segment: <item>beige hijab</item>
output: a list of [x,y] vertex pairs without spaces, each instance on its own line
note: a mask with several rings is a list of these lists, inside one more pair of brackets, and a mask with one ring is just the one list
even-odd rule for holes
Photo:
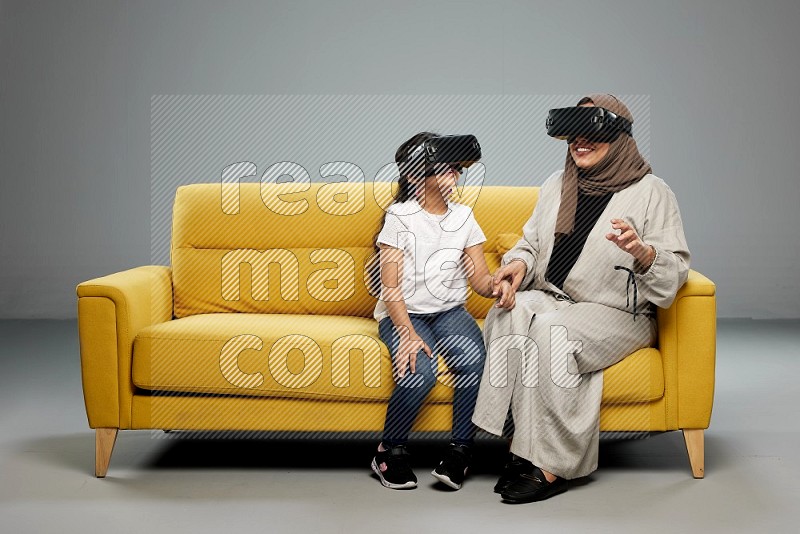
[[[652,172],[650,165],[641,155],[633,138],[623,133],[611,144],[606,157],[588,170],[577,167],[568,149],[562,186],[561,200],[555,230],[556,240],[573,232],[576,214],[578,190],[588,195],[597,196],[622,190],[642,179],[645,175]],[[628,108],[615,96],[608,94],[591,94],[583,98],[580,102],[591,101],[595,106],[602,107],[633,122],[633,118]]]

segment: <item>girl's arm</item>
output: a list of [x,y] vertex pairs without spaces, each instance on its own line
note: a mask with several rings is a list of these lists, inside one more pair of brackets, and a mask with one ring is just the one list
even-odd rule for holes
[[416,356],[419,350],[423,350],[428,356],[432,358],[432,351],[416,332],[411,322],[403,296],[403,250],[382,244],[380,244],[380,275],[382,288],[381,295],[391,319],[400,337],[400,342],[395,360],[396,370],[400,378],[405,377],[406,368],[410,367],[412,373],[416,372]]
[[[495,297],[494,291],[495,287],[493,276],[489,272],[483,251],[482,243],[465,248],[464,251],[469,259],[467,262],[467,273],[471,287],[480,295],[489,298]],[[513,308],[514,304],[514,292],[511,287],[511,285],[507,280],[503,280],[499,285],[499,294],[498,301],[495,306],[498,307]]]

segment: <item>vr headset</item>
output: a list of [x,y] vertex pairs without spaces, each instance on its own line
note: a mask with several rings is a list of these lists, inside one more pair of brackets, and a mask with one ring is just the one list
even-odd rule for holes
[[547,135],[559,139],[566,140],[571,143],[576,137],[583,137],[590,141],[597,142],[614,142],[622,132],[632,137],[632,122],[602,107],[568,107],[550,110],[546,121]]
[[401,173],[419,178],[430,176],[444,171],[449,166],[467,168],[481,159],[481,147],[474,135],[451,135],[449,136],[439,136],[427,140],[412,151],[405,162],[401,163],[400,168]]

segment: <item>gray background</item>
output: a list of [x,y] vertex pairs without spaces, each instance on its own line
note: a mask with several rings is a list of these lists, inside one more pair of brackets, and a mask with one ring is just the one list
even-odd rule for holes
[[[797,123],[800,73],[797,68],[799,6],[792,2],[674,2],[646,5],[640,2],[471,2],[380,2],[40,1],[0,1],[0,170],[2,174],[0,318],[74,318],[77,282],[151,262],[151,98],[155,95],[552,95],[552,106],[565,105],[564,96],[598,91],[648,96],[649,153],[655,172],[669,183],[679,200],[695,268],[717,282],[720,317],[800,318],[798,204]],[[487,163],[487,184],[539,185],[564,159],[549,146],[530,156],[531,165],[515,164],[502,174]],[[262,173],[270,163],[292,157],[265,148],[215,160],[206,168],[185,170],[179,181],[216,181],[224,164],[250,159]],[[388,128],[376,129],[362,166],[369,180],[403,138],[381,138]],[[350,156],[319,152],[317,160],[302,162],[313,176],[321,162]],[[503,143],[489,131],[480,139],[486,152]],[[544,147],[547,140],[538,118],[528,135],[538,132]],[[418,128],[442,128],[433,118]],[[275,130],[292,128],[277,121]],[[443,126],[462,128],[457,121]]]

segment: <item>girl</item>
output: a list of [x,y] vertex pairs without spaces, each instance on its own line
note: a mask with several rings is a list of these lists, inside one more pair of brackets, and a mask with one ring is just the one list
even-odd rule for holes
[[496,289],[499,296],[496,306],[512,307],[514,302],[510,284],[504,280],[495,287],[484,258],[482,247],[485,238],[469,207],[448,201],[462,170],[461,164],[428,164],[423,159],[423,142],[438,136],[424,131],[403,143],[396,152],[395,159],[400,169],[399,190],[394,202],[387,208],[382,226],[374,242],[379,259],[380,297],[373,315],[379,323],[379,335],[391,353],[396,386],[389,401],[382,440],[370,465],[385,487],[396,489],[417,487],[417,479],[410,467],[406,444],[413,424],[427,395],[436,383],[437,355],[441,354],[455,377],[453,408],[452,440],[442,460],[431,474],[452,489],[460,489],[470,462],[472,445],[476,429],[471,421],[476,401],[485,355],[481,332],[474,319],[466,310],[467,286],[459,281],[466,278],[477,293],[490,298]]

